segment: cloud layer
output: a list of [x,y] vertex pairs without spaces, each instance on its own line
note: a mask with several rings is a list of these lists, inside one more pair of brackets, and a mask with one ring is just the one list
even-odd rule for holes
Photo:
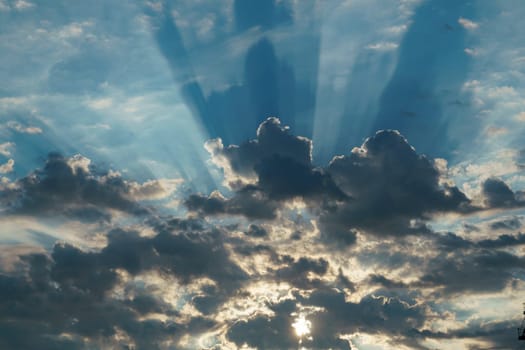
[[[377,337],[384,345],[422,350],[439,341],[474,342],[503,346],[514,343],[496,335],[513,325],[501,319],[475,325],[458,310],[461,298],[509,297],[523,289],[521,246],[525,245],[519,215],[505,216],[506,211],[521,208],[520,193],[493,176],[482,181],[476,198],[470,198],[453,183],[443,162],[419,154],[398,131],[381,130],[345,155],[336,156],[325,168],[312,165],[312,141],[295,135],[276,118],[269,118],[259,126],[256,138],[239,145],[224,146],[219,138],[205,144],[213,161],[224,173],[224,186],[207,195],[195,193],[176,194],[179,215],[166,210],[175,204],[160,200],[170,196],[180,180],[138,183],[124,178],[120,173],[96,168],[87,157],[49,154],[43,167],[15,181],[4,183],[0,192],[4,215],[8,218],[42,219],[50,214],[66,223],[76,219],[77,229],[95,233],[81,246],[62,239],[48,250],[26,249],[12,245],[12,252],[3,259],[0,277],[1,323],[0,343],[5,349],[66,347],[73,349],[120,347],[146,349],[254,347],[259,349],[303,347],[307,348],[366,349],[366,336]],[[444,232],[435,228],[438,217],[455,216],[456,232]],[[495,212],[504,214],[467,225],[471,218]],[[301,318],[309,321],[306,333],[296,333],[294,327]]]

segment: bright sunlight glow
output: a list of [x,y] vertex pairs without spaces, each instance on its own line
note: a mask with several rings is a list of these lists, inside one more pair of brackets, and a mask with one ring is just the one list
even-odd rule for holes
[[297,336],[300,337],[310,334],[311,322],[305,319],[304,315],[300,315],[295,321],[292,325],[294,329]]

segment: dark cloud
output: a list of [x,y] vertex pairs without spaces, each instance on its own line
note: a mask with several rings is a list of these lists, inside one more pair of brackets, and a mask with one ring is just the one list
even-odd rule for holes
[[430,232],[423,222],[430,213],[451,211],[462,212],[469,208],[469,200],[458,188],[440,184],[440,174],[432,161],[425,156],[417,154],[404,137],[394,130],[378,131],[375,136],[368,138],[360,148],[354,148],[349,155],[335,157],[331,162],[327,171],[332,177],[334,181],[352,200],[325,212],[322,221],[331,228],[338,225],[344,230],[348,228],[357,228],[383,235],[400,235],[417,232]]
[[297,347],[298,341],[294,335],[292,326],[293,318],[290,314],[295,310],[296,304],[291,300],[287,300],[277,304],[268,306],[276,315],[272,317],[259,315],[247,320],[240,320],[230,327],[227,333],[227,337],[239,347],[245,344],[258,349],[289,349]]
[[468,233],[475,232],[479,232],[480,230],[481,229],[477,226],[472,224],[467,223],[463,223],[462,228],[463,226],[464,231]]
[[266,195],[256,188],[249,186],[237,191],[234,197],[228,199],[215,193],[207,197],[197,194],[192,194],[186,199],[184,203],[189,210],[196,212],[202,215],[242,215],[251,219],[273,219],[277,216],[275,212],[278,207],[278,203],[267,198]]
[[[103,271],[93,255],[82,253],[71,247],[57,247],[51,259],[43,255],[32,255],[23,257],[29,268],[27,276],[0,276],[1,311],[0,322],[0,343],[5,350],[40,348],[45,349],[67,348],[72,349],[86,349],[104,343],[111,347],[146,349],[159,349],[164,341],[178,342],[182,335],[193,332],[193,324],[207,323],[210,328],[213,322],[200,318],[194,318],[186,324],[178,324],[172,321],[160,321],[152,319],[139,319],[150,310],[160,310],[168,315],[175,312],[171,307],[150,296],[147,301],[140,297],[123,300],[111,297],[107,292],[115,282],[114,272],[110,270]],[[117,337],[119,332],[127,337]]]
[[[485,208],[475,208],[458,188],[444,183],[440,171],[431,159],[417,153],[398,132],[389,130],[379,132],[347,155],[335,157],[326,168],[312,165],[312,144],[309,139],[292,135],[276,118],[269,118],[259,126],[256,139],[225,147],[217,140],[207,143],[214,161],[223,167],[232,195],[226,198],[217,191],[208,196],[192,193],[183,202],[191,214],[184,218],[162,217],[142,206],[140,200],[157,193],[157,186],[144,188],[112,172],[98,171],[84,158],[50,154],[43,169],[2,187],[2,201],[14,213],[38,216],[60,214],[83,221],[110,220],[110,209],[142,216],[148,227],[148,233],[116,228],[107,233],[105,247],[88,250],[64,242],[53,245],[49,254],[20,255],[13,273],[0,275],[0,345],[7,349],[40,347],[46,349],[95,347],[100,345],[148,349],[176,348],[180,339],[188,339],[200,332],[225,329],[225,336],[239,347],[245,344],[259,348],[293,348],[299,344],[292,325],[299,312],[304,312],[313,325],[311,336],[302,339],[302,347],[350,349],[350,344],[341,335],[357,333],[380,334],[395,343],[422,350],[422,339],[446,337],[493,339],[488,327],[481,327],[479,333],[434,333],[426,329],[430,315],[439,312],[420,302],[425,294],[436,300],[467,294],[499,292],[508,287],[514,288],[523,264],[523,257],[499,249],[525,245],[525,234],[501,235],[481,240],[451,232],[435,233],[426,225],[435,213],[467,214],[482,209],[511,208],[521,205],[519,192],[514,193],[502,180],[489,179],[482,184]],[[312,244],[325,243],[313,258],[294,248],[284,252],[269,237],[281,231],[274,227],[287,211],[286,201],[302,198],[309,213],[286,217],[296,224],[288,244],[303,244],[300,230],[318,220],[320,235]],[[233,321],[214,319],[225,308],[250,295],[251,282],[290,286],[289,299],[265,303],[271,313],[254,312],[250,317]],[[356,260],[374,270],[360,282],[375,292],[360,299],[346,294],[364,290],[344,274],[338,260],[351,245]],[[183,315],[183,305],[175,306],[165,300],[159,287],[146,287],[135,280],[148,275],[161,276],[189,291],[181,303],[192,307],[190,314]],[[503,217],[489,224],[492,230],[518,230],[521,226],[521,217]],[[36,231],[30,233],[36,241],[49,247],[54,238]],[[260,258],[268,265],[249,274],[241,266],[249,266]],[[226,226],[216,228],[205,216],[222,215]],[[412,270],[417,267],[417,273],[401,279],[391,273]],[[250,222],[237,223],[231,216],[243,216]],[[406,234],[424,233],[418,238]]]
[[393,280],[386,277],[382,275],[376,274],[372,274],[369,278],[370,283],[379,285],[384,288],[388,290],[397,289],[404,289],[408,287],[408,285],[402,282]]
[[104,221],[109,221],[111,217],[109,210],[116,210],[135,215],[146,215],[149,210],[138,202],[143,199],[154,198],[158,195],[163,195],[164,190],[161,184],[157,181],[146,183],[142,185],[132,181],[127,181],[119,173],[97,170],[91,165],[88,159],[78,155],[68,158],[56,153],[50,153],[47,158],[44,167],[16,181],[13,185],[0,187],[0,203],[7,209],[8,213],[40,216],[47,215],[63,215],[83,222]]
[[466,293],[479,293],[498,292],[502,290],[511,282],[514,277],[513,271],[523,268],[523,258],[517,256],[507,252],[487,249],[480,249],[469,252],[467,255],[462,251],[440,254],[436,257],[431,259],[427,262],[428,269],[420,279],[420,281],[413,286],[435,288],[438,294],[445,295],[460,295]]
[[517,320],[513,321],[507,320],[505,321],[498,321],[486,322],[474,321],[470,322],[463,328],[446,332],[434,332],[427,330],[422,331],[417,335],[433,339],[457,339],[474,340],[483,342],[482,345],[470,345],[467,349],[474,350],[497,349],[512,349],[516,347],[517,337],[516,326],[520,322]]
[[283,126],[277,118],[269,118],[257,128],[257,138],[244,143],[239,146],[235,145],[224,147],[219,143],[210,143],[209,148],[214,158],[224,158],[228,164],[222,166],[229,166],[235,174],[247,177],[257,177],[256,186],[271,199],[281,200],[299,196],[307,198],[314,197],[331,196],[338,199],[345,199],[345,195],[337,188],[329,176],[322,169],[313,167],[311,158],[312,144],[310,139],[291,135],[288,128]]
[[263,227],[258,225],[250,224],[247,231],[245,233],[246,235],[257,238],[262,238],[267,236],[268,234],[267,230]]
[[498,248],[507,247],[525,244],[525,234],[521,233],[514,236],[505,234],[498,236],[498,238],[492,240],[490,239],[482,240],[478,242],[478,245],[483,248]]
[[317,277],[312,277],[309,275],[313,274],[321,277],[327,273],[329,264],[324,258],[312,259],[306,257],[302,257],[296,260],[289,256],[285,256],[279,259],[287,265],[274,271],[276,279],[282,281],[289,283],[294,286],[304,289],[310,289],[315,287],[321,285],[321,280]]
[[227,199],[215,193],[208,197],[200,195],[192,195],[184,202],[190,210],[199,212],[205,215],[230,214],[239,214],[251,218],[271,219],[275,217],[275,211],[279,206],[279,202],[296,197],[301,197],[307,200],[322,200],[332,198],[339,200],[347,199],[345,194],[335,185],[330,176],[322,169],[313,167],[311,157],[311,141],[306,138],[294,136],[290,134],[287,127],[283,127],[277,118],[269,118],[258,127],[256,139],[245,142],[239,146],[235,145],[224,147],[220,141],[216,140],[208,143],[208,147],[213,157],[225,170],[230,169],[235,175],[247,178],[256,178],[255,183],[247,184],[237,179],[227,179],[236,191],[233,197]]
[[494,230],[515,230],[520,229],[522,225],[521,218],[514,216],[515,217],[508,218],[504,218],[491,223],[490,228]]
[[306,348],[325,349],[351,349],[350,344],[339,337],[344,334],[352,334],[358,332],[395,336],[397,344],[411,342],[410,338],[415,331],[423,327],[427,316],[427,309],[424,305],[411,304],[398,298],[390,298],[371,296],[366,296],[358,303],[349,302],[345,300],[345,294],[332,289],[320,289],[305,297],[296,294],[296,300],[287,300],[275,305],[268,306],[274,312],[274,316],[267,316],[259,315],[246,320],[239,321],[230,328],[227,334],[228,338],[239,346],[245,343],[249,345],[260,349],[273,348],[293,348],[298,346],[298,339],[293,336],[293,330],[290,326],[294,321],[293,313],[297,314],[301,307],[317,307],[318,311],[313,312],[305,318],[312,322],[311,337],[303,337],[301,345]]
[[[432,232],[425,223],[434,213],[443,212],[465,213],[474,210],[469,200],[457,187],[441,183],[441,174],[431,159],[417,153],[402,135],[393,130],[381,131],[369,139],[359,148],[354,148],[349,155],[334,157],[327,168],[313,167],[311,158],[312,146],[310,139],[291,135],[288,128],[282,126],[277,118],[269,118],[258,127],[257,138],[241,144],[224,147],[220,141],[210,141],[207,146],[217,164],[224,168],[227,182],[238,192],[231,198],[192,196],[187,202],[189,208],[209,215],[227,213],[243,214],[241,196],[247,191],[259,191],[262,205],[273,202],[274,211],[279,207],[278,202],[296,197],[305,199],[313,213],[320,215],[321,235],[329,241],[338,242],[344,247],[356,243],[356,229],[380,235],[401,235]],[[252,218],[263,217],[250,214]]]
[[252,175],[256,174],[256,166],[265,160],[277,156],[288,159],[297,164],[308,166],[311,164],[312,141],[303,137],[298,137],[291,134],[288,127],[282,126],[279,119],[271,117],[258,126],[256,139],[250,140],[239,146],[233,145],[226,147],[216,147],[212,148],[212,155],[217,156],[224,156],[228,161],[233,171],[238,174],[243,175]]
[[459,249],[463,249],[472,248],[475,244],[471,241],[463,238],[451,232],[448,232],[445,234],[437,236],[436,240],[437,244],[442,250],[446,251]]
[[483,182],[482,187],[482,192],[484,196],[484,201],[486,206],[490,208],[504,208],[515,207],[524,203],[516,197],[516,195],[506,183],[500,179],[496,178],[489,178]]
[[[190,284],[200,278],[208,278],[213,284],[204,285],[199,294],[191,299],[195,307],[205,313],[211,313],[226,300],[234,296],[248,275],[231,260],[223,242],[222,232],[215,229],[197,232],[189,230],[174,232],[166,228],[173,226],[180,227],[180,220],[172,219],[154,236],[143,237],[137,232],[117,229],[109,232],[107,245],[99,251],[85,251],[66,243],[56,244],[50,255],[34,254],[19,257],[27,273],[14,275],[0,275],[0,323],[2,330],[0,341],[4,349],[36,348],[55,349],[61,346],[72,348],[85,348],[103,341],[111,347],[134,346],[138,349],[156,349],[165,348],[168,340],[174,347],[182,336],[209,330],[216,324],[213,320],[195,316],[176,323],[178,311],[159,296],[163,293],[152,294],[151,291],[139,290],[137,285],[125,285],[120,271],[125,271],[132,276],[153,272],[175,278],[183,285]],[[143,317],[155,313],[167,315],[169,320],[164,321]],[[124,287],[128,292],[115,298],[114,289]],[[70,334],[67,338],[60,335],[65,333]],[[120,332],[126,336],[116,336]]]
[[[327,342],[320,343],[325,339],[338,339],[338,334],[351,334],[357,332],[364,332],[374,334],[385,334],[402,338],[409,337],[412,330],[422,328],[427,317],[427,309],[425,305],[413,304],[397,297],[388,298],[370,295],[364,297],[357,303],[346,301],[345,294],[334,290],[318,290],[306,298],[299,298],[301,304],[320,307],[325,309],[312,317],[312,321],[317,327],[313,328],[312,336],[316,345],[328,345]],[[328,346],[317,346],[323,348]]]

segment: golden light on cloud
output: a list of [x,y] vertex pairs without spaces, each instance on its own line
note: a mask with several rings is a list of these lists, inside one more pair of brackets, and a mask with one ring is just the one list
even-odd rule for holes
[[310,334],[311,324],[312,323],[308,320],[302,315],[301,314],[298,318],[297,317],[292,325],[293,329],[294,328],[295,332],[298,337],[302,337]]

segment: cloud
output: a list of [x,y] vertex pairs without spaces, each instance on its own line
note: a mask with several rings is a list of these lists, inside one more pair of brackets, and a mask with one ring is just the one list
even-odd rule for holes
[[400,46],[396,43],[390,42],[378,42],[380,43],[370,44],[365,48],[372,50],[379,51],[389,51],[397,49]]
[[267,236],[268,234],[267,230],[263,227],[258,225],[250,224],[247,231],[245,233],[246,235],[257,238],[262,238]]
[[7,122],[7,127],[19,133],[34,134],[38,134],[42,133],[42,129],[38,127],[32,126],[25,126],[16,121],[11,121]]
[[482,193],[484,197],[484,203],[486,207],[493,208],[511,207],[522,206],[524,203],[522,199],[514,193],[511,189],[505,182],[500,179],[492,177],[485,180],[482,185]]
[[312,144],[310,139],[291,135],[288,128],[282,126],[278,118],[269,118],[257,128],[257,138],[244,143],[239,146],[231,145],[225,148],[221,142],[208,143],[207,147],[215,163],[224,169],[227,183],[234,188],[247,184],[253,184],[272,199],[278,200],[292,198],[298,196],[307,198],[325,195],[343,199],[344,195],[334,184],[331,179],[322,169],[313,167],[312,162]]
[[[75,244],[57,231],[20,228],[21,235],[31,236],[31,243],[44,246],[36,253],[34,247],[15,247],[0,262],[0,347],[8,349],[27,348],[124,348],[151,349],[232,348],[246,346],[258,348],[316,348],[351,349],[360,337],[382,340],[374,345],[413,349],[426,349],[429,340],[452,339],[459,342],[499,342],[496,332],[506,325],[486,323],[482,312],[461,305],[462,298],[501,298],[521,292],[522,247],[525,243],[521,216],[505,211],[521,207],[523,194],[497,178],[482,179],[477,206],[454,185],[446,161],[419,154],[397,130],[381,130],[345,155],[335,156],[327,166],[315,166],[312,161],[312,141],[295,135],[276,118],[269,118],[260,125],[255,138],[239,145],[224,146],[219,139],[206,143],[213,162],[223,170],[227,187],[207,195],[179,191],[180,179],[160,179],[138,182],[124,178],[120,172],[102,169],[81,154],[67,157],[52,152],[42,167],[19,179],[0,183],[0,200],[5,209],[0,223],[10,229],[9,220],[24,222],[59,216],[65,227],[88,237],[86,247]],[[292,326],[299,316],[311,322],[310,333],[299,341]],[[161,199],[179,200],[178,217],[171,216]],[[83,231],[86,226],[66,219],[90,223],[104,221],[91,236]],[[466,328],[474,320],[482,320],[472,333]],[[115,212],[126,215],[121,221],[111,221]]]
[[109,108],[113,105],[113,101],[112,98],[102,98],[98,99],[90,100],[86,102],[87,106],[95,110],[101,110]]
[[92,172],[90,160],[79,155],[68,158],[56,153],[50,153],[43,169],[38,170],[8,186],[1,189],[2,206],[13,214],[26,214],[38,216],[52,214],[69,216],[82,220],[92,221],[96,219],[107,219],[108,215],[104,210],[116,210],[135,215],[142,215],[147,213],[147,209],[137,202],[141,200],[164,198],[175,190],[179,180],[154,180],[141,184],[123,179],[119,173],[110,171],[103,174]]
[[461,17],[458,19],[458,23],[464,28],[468,30],[474,30],[479,28],[479,23],[477,23],[471,20]]
[[287,127],[282,126],[278,118],[269,118],[258,127],[256,139],[250,140],[240,145],[232,145],[224,147],[221,140],[213,140],[206,143],[206,148],[211,154],[213,162],[224,170],[226,184],[235,191],[234,196],[228,199],[216,192],[207,198],[199,195],[191,195],[186,202],[189,209],[209,215],[226,213],[235,214],[242,214],[252,218],[273,218],[280,202],[297,198],[302,198],[307,201],[331,198],[338,200],[346,199],[345,194],[335,185],[330,176],[322,168],[316,168],[312,165],[311,140],[291,135]]
[[271,200],[267,199],[265,195],[258,190],[247,186],[246,188],[239,190],[233,198],[227,199],[218,192],[214,192],[208,197],[197,194],[192,194],[186,199],[184,203],[189,210],[205,216],[210,215],[222,215],[226,214],[233,215],[242,215],[251,219],[272,219],[276,218],[276,211],[278,207],[277,203]]
[[[439,294],[450,295],[460,295],[467,292],[474,293],[479,293],[498,292],[505,288],[514,278],[513,271],[519,268],[523,263],[523,259],[508,252],[485,249],[477,249],[466,254],[462,251],[456,251],[450,254],[444,253],[439,255],[428,262],[429,270],[420,279],[416,285],[437,288]],[[490,244],[482,243],[482,245],[491,246]]]
[[280,260],[287,265],[274,271],[277,280],[281,280],[299,288],[306,289],[311,289],[316,287],[322,285],[321,280],[312,276],[323,276],[328,272],[329,262],[322,258],[317,259],[313,259],[306,257],[301,257],[296,260],[289,256],[283,256]]
[[417,154],[404,137],[396,131],[387,130],[378,132],[366,140],[361,147],[354,148],[349,155],[334,157],[327,170],[338,187],[353,199],[324,212],[321,221],[333,229],[347,230],[353,228],[361,229],[380,235],[400,235],[427,231],[424,222],[429,214],[437,212],[461,212],[469,209],[470,201],[457,187],[439,184],[441,175],[434,162],[423,155]]
[[13,142],[7,142],[0,144],[0,154],[6,157],[12,156],[11,155],[12,150],[15,146],[15,144]]
[[32,3],[28,1],[22,0],[16,0],[11,3],[11,5],[7,2],[3,0],[1,0],[0,3],[0,13],[1,11],[5,12],[13,10],[22,11],[35,7],[35,4]]
[[468,198],[453,184],[441,181],[445,167],[423,155],[418,155],[405,138],[396,131],[388,130],[379,132],[360,147],[354,148],[349,155],[334,157],[327,168],[314,167],[312,163],[312,145],[310,139],[292,135],[287,127],[282,127],[278,118],[269,118],[258,127],[257,138],[238,145],[223,146],[221,140],[213,140],[207,143],[206,148],[211,154],[213,162],[224,170],[226,184],[235,191],[232,198],[225,198],[217,192],[209,197],[191,195],[186,202],[189,209],[205,215],[229,214],[241,214],[253,218],[274,218],[276,210],[285,202],[297,198],[304,200],[308,208],[320,218],[321,236],[348,246],[356,242],[356,229],[379,235],[402,235],[429,231],[425,223],[433,213],[446,212],[464,213],[474,210]]
[[32,3],[24,0],[16,0],[14,3],[14,8],[16,8],[18,10],[24,10],[36,6]]
[[[207,276],[218,283],[221,289],[235,288],[240,279],[244,278],[242,271],[229,261],[227,253],[220,243],[220,236],[212,232],[208,235],[162,232],[151,238],[140,237],[136,233],[117,230],[109,233],[107,246],[98,252],[86,252],[67,244],[56,245],[50,255],[32,254],[21,256],[21,263],[27,267],[27,276],[11,276],[0,273],[0,313],[0,344],[7,349],[38,347],[48,349],[63,347],[74,349],[96,346],[101,340],[110,348],[132,347],[141,348],[151,348],[176,347],[181,338],[213,328],[215,321],[198,316],[187,317],[183,320],[176,320],[179,313],[172,304],[167,303],[159,297],[142,290],[132,283],[127,285],[122,270],[134,276],[149,270],[170,274],[183,284],[191,283],[198,276]],[[110,292],[119,286],[124,292],[120,297]],[[166,315],[167,319],[161,320],[150,316],[156,314]],[[65,332],[69,337],[62,337]]]
[[14,161],[13,159],[9,159],[6,163],[2,164],[0,164],[0,174],[4,174],[9,173],[13,171],[15,162]]
[[494,230],[516,230],[520,228],[521,228],[522,224],[521,218],[516,216],[512,217],[506,218],[503,218],[498,220],[490,224],[490,228]]
[[368,295],[356,303],[346,301],[344,293],[329,289],[320,289],[304,297],[296,295],[296,299],[289,299],[269,306],[273,316],[258,315],[249,319],[239,321],[230,328],[227,335],[238,347],[245,343],[249,346],[259,348],[291,348],[297,345],[298,340],[293,338],[291,326],[294,320],[293,314],[298,314],[301,308],[316,308],[306,318],[311,322],[312,326],[310,335],[302,339],[301,346],[306,348],[329,349],[352,349],[349,342],[343,336],[360,332],[364,332],[372,334],[395,335],[397,344],[404,343],[410,343],[413,336],[413,330],[423,327],[427,311],[423,305],[411,305],[405,301],[398,298],[387,298]]
[[472,56],[477,56],[479,51],[474,48],[465,48],[464,51],[467,55]]
[[503,127],[490,126],[485,130],[485,134],[490,137],[495,137],[502,136],[508,134],[509,130],[508,129]]

